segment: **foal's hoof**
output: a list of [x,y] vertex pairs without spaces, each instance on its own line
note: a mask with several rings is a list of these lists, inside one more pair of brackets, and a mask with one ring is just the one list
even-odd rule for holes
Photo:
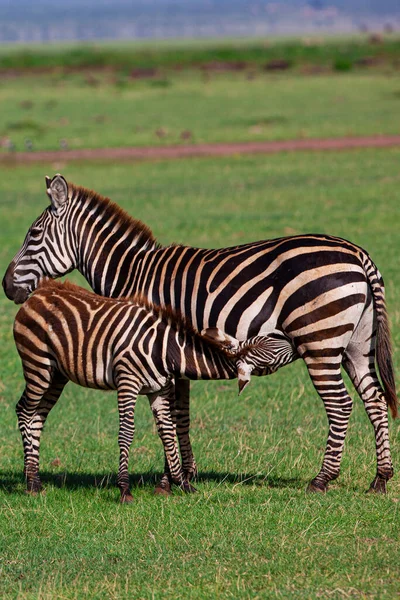
[[181,489],[186,493],[196,493],[197,491],[197,489],[187,481],[184,481],[180,486]]
[[171,487],[170,483],[166,481],[162,481],[155,487],[154,492],[155,495],[168,496],[171,494]]
[[40,494],[45,496],[45,490],[42,485],[40,480],[37,479],[27,480],[27,487],[25,491],[25,494],[32,496],[36,496]]
[[309,493],[326,493],[328,488],[327,484],[323,484],[314,480],[307,485],[306,491]]
[[36,497],[40,495],[43,496],[47,495],[46,494],[46,492],[44,488],[41,487],[37,489],[26,489],[24,493],[32,497]]
[[120,499],[120,503],[123,504],[128,504],[132,503],[134,499],[133,498],[132,494],[129,492],[126,493],[121,495]]
[[387,481],[384,479],[378,476],[376,476],[367,492],[368,493],[386,494],[387,492],[387,486],[386,488]]

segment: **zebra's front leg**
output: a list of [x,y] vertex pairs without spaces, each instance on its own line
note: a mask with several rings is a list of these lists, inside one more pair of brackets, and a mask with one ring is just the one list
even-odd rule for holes
[[120,490],[120,503],[130,503],[134,500],[130,490],[129,481],[129,473],[128,469],[130,448],[133,440],[135,430],[134,417],[135,407],[140,385],[136,380],[132,381],[131,375],[119,376],[117,381],[118,397],[119,427],[118,443],[120,451],[119,466],[117,484]]
[[175,383],[175,405],[176,429],[182,460],[182,467],[188,482],[197,476],[197,467],[192,448],[189,434],[190,426],[190,380],[177,379]]
[[307,490],[311,492],[326,492],[329,482],[339,477],[341,460],[344,447],[345,438],[353,403],[346,389],[339,366],[337,370],[330,369],[325,371],[320,369],[313,369],[313,365],[307,365],[310,373],[311,378],[317,391],[324,402],[329,424],[329,430],[327,443],[322,467],[319,473],[309,484]]
[[39,475],[39,440],[35,439],[35,436],[32,430],[32,424],[35,417],[37,408],[40,402],[41,398],[32,398],[27,387],[16,406],[16,411],[18,418],[18,424],[22,438],[24,454],[24,474],[26,481],[26,493],[36,495],[42,490],[42,486]]
[[22,438],[24,450],[24,472],[27,487],[26,492],[33,495],[42,491],[42,486],[39,475],[40,441],[42,431],[48,414],[57,401],[67,381],[62,375],[54,371],[49,365],[45,365],[41,368],[33,370],[24,366],[24,373],[27,384],[23,394],[16,407],[16,411],[18,418],[18,423]]
[[194,487],[190,485],[181,466],[176,439],[175,423],[171,413],[171,403],[173,406],[174,390],[174,385],[166,389],[148,396],[153,414],[156,422],[158,433],[164,446],[165,464],[165,469],[163,477],[161,481],[155,489],[155,493],[169,495],[172,482],[188,493],[196,491]]

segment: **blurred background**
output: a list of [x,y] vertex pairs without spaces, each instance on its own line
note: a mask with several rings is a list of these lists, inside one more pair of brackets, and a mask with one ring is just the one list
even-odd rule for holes
[[400,133],[398,73],[400,68],[400,11],[398,0],[308,0],[257,1],[251,0],[67,0],[63,2],[17,0],[0,0],[0,154],[107,147],[180,145],[220,142],[235,142]]
[[2,16],[0,27],[0,42],[42,42],[68,40],[187,38],[230,36],[282,35],[317,32],[339,33],[381,29],[393,30],[400,26],[398,0],[392,0],[282,0],[278,1],[262,0],[83,0],[68,0],[64,2],[55,2],[51,0],[22,1],[0,0]]

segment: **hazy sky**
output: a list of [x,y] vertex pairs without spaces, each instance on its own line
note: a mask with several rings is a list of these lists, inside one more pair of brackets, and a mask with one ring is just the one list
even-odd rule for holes
[[377,29],[390,25],[394,29],[400,29],[400,0],[182,0],[0,0],[0,41],[8,42],[74,40],[170,37],[190,37],[238,35],[275,35],[314,31],[353,31],[360,28]]

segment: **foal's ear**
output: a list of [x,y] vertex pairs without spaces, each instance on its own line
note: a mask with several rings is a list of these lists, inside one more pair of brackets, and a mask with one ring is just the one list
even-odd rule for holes
[[250,382],[251,377],[251,373],[254,368],[248,364],[244,360],[240,360],[235,364],[237,364],[238,376],[238,386],[239,390],[238,395],[240,395]]
[[219,344],[226,350],[233,352],[237,352],[239,349],[239,341],[235,338],[225,333],[220,329],[216,327],[213,327],[202,330],[201,335],[207,339],[211,341],[215,342]]
[[46,175],[46,192],[49,197],[51,202],[52,208],[56,213],[60,208],[68,199],[68,186],[67,182],[63,176],[57,173],[51,180]]

